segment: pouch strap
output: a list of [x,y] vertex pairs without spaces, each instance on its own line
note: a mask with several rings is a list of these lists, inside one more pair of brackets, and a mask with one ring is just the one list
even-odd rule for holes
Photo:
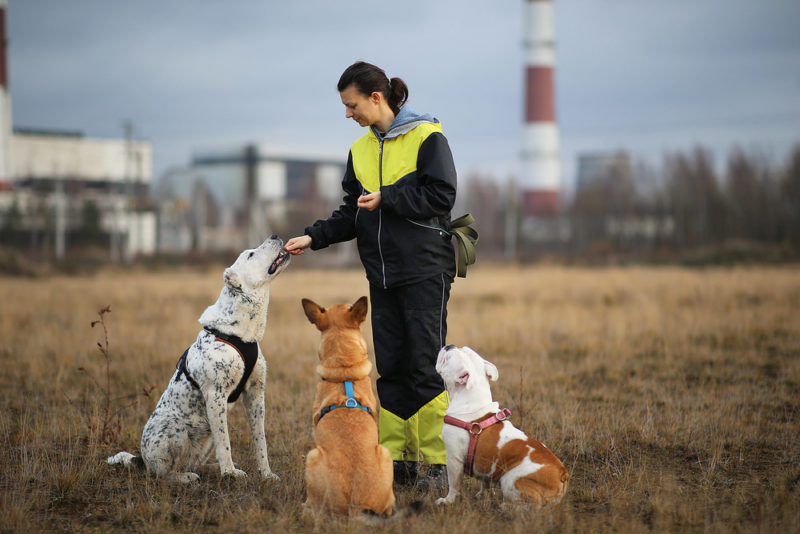
[[467,266],[474,264],[476,260],[475,247],[477,243],[479,236],[478,232],[469,225],[474,224],[474,217],[470,214],[466,214],[451,221],[450,233],[456,237],[458,249],[457,260],[457,276],[462,278],[466,277],[467,270]]

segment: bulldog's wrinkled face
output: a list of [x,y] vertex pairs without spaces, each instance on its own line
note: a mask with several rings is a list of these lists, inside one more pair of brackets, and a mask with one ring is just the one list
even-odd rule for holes
[[436,370],[442,378],[448,391],[452,393],[461,388],[469,390],[482,385],[489,387],[489,380],[496,381],[499,375],[496,366],[484,359],[473,350],[467,346],[459,348],[453,345],[447,345],[441,349],[437,357]]
[[283,249],[283,242],[277,235],[273,235],[256,248],[243,251],[232,266],[225,270],[224,277],[225,283],[233,289],[248,293],[259,288],[276,276],[286,268],[290,261],[290,254]]

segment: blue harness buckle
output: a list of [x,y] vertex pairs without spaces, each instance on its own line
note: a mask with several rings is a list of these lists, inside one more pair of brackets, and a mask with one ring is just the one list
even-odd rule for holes
[[343,405],[338,405],[332,404],[322,409],[317,423],[321,420],[323,416],[337,408],[358,408],[363,410],[372,415],[371,409],[359,403],[354,396],[354,389],[352,381],[345,381],[344,383],[347,399]]
[[354,394],[354,389],[352,381],[345,381],[344,383],[345,387],[345,391],[348,398],[347,399],[344,406],[348,408],[355,408],[361,405],[355,400]]

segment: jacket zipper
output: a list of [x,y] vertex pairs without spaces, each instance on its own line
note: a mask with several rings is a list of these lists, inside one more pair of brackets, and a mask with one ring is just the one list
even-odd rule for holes
[[[383,282],[383,287],[385,290],[387,286],[386,284],[385,265],[382,252],[381,241],[382,217],[382,209],[379,205],[379,223],[377,241],[379,254],[381,262]],[[379,191],[382,186],[382,168],[383,146],[384,141],[380,138],[379,143]]]

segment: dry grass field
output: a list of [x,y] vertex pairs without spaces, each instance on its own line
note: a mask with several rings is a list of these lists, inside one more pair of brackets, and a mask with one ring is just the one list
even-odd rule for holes
[[[310,415],[318,334],[302,313],[300,297],[309,297],[326,306],[368,294],[362,271],[315,271],[291,267],[273,283],[267,332],[261,344],[268,356],[267,433],[272,467],[283,479],[277,483],[223,480],[211,471],[195,486],[183,487],[103,463],[103,458],[120,450],[137,452],[144,423],[173,372],[178,357],[198,334],[197,316],[219,296],[223,268],[155,272],[105,271],[92,277],[0,278],[0,386],[0,531],[305,532],[688,532],[800,532],[800,271],[797,267],[679,268],[621,268],[507,267],[479,265],[454,284],[449,311],[449,343],[472,346],[499,367],[500,379],[494,386],[495,398],[513,411],[513,422],[550,446],[571,472],[570,488],[562,504],[537,512],[503,504],[497,493],[475,496],[476,484],[467,480],[464,497],[450,509],[438,509],[429,496],[422,514],[375,528],[344,520],[316,520],[302,516],[304,455],[312,446]],[[236,405],[230,419],[234,461],[248,473],[255,472],[249,433],[241,406]],[[105,402],[105,361],[96,344],[103,341],[102,328],[90,325],[107,304],[112,308],[105,318],[109,334],[111,407],[108,440],[100,440]],[[420,497],[408,492],[397,492],[401,505]]]

